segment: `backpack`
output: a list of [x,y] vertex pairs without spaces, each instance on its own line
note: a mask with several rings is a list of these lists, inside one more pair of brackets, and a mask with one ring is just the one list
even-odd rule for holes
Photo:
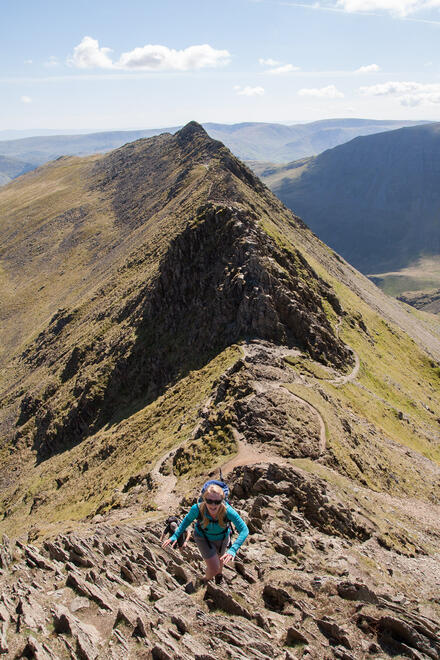
[[[224,497],[224,501],[228,502],[230,490],[227,484],[223,480],[223,476],[220,468],[220,480],[209,480],[204,483],[201,489],[200,494],[197,500],[198,505],[203,501],[203,496],[207,489],[211,485],[216,485],[223,489]],[[212,545],[205,532],[201,524],[202,520],[202,515],[199,510],[196,524],[197,528],[202,534],[207,542],[210,548],[212,548]],[[229,521],[224,533],[224,538],[229,532],[229,541],[228,546],[229,548],[232,544],[231,538],[234,532],[234,530],[231,522]]]
[[226,503],[229,497],[229,493],[230,493],[228,485],[224,481],[214,480],[209,480],[205,482],[201,489],[199,499],[198,497],[198,502],[202,502],[204,494],[210,485],[216,485],[222,488],[224,495],[224,499]]

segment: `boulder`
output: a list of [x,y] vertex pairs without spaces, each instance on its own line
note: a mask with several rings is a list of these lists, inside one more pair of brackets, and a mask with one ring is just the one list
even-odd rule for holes
[[213,607],[233,615],[241,616],[247,619],[252,619],[251,613],[228,593],[219,587],[215,587],[209,582],[206,590],[205,599],[211,603]]
[[379,600],[375,593],[364,584],[360,583],[341,582],[337,586],[337,590],[340,597],[349,600],[356,601],[360,601],[373,604],[378,604]]

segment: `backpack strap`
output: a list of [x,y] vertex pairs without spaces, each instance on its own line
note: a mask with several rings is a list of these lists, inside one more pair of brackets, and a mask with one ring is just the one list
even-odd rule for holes
[[[202,515],[199,507],[199,510],[196,525],[196,529],[201,532],[203,536],[208,544],[208,545],[211,550],[213,546],[206,533],[202,525],[201,526],[202,519]],[[228,533],[231,537],[233,533],[232,523],[227,518],[228,523],[223,534],[223,540]]]
[[201,532],[205,539],[208,544],[209,548],[212,550],[213,546],[208,537],[204,529],[200,523],[201,523],[202,519],[202,515],[199,508],[196,526],[196,530],[197,529]]

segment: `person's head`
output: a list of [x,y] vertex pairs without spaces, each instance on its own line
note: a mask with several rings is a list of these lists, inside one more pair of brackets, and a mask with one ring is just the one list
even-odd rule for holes
[[206,511],[213,518],[217,519],[219,523],[222,527],[225,527],[224,520],[226,512],[226,508],[224,502],[224,493],[222,488],[215,484],[210,484],[206,489],[203,495],[202,511],[203,521],[202,523],[205,528],[209,522],[205,514]]

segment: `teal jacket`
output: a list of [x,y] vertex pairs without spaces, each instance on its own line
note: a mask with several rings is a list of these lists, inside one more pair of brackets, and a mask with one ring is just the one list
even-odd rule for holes
[[[227,551],[231,555],[235,556],[237,551],[246,539],[249,533],[247,525],[237,512],[227,503],[225,503],[226,509],[226,520],[232,522],[239,534],[237,539]],[[170,537],[171,541],[176,541],[179,537],[193,521],[198,519],[199,515],[199,507],[196,502],[192,507],[172,536]],[[203,529],[207,538],[213,541],[222,540],[225,536],[225,528],[221,527],[206,511],[209,522],[208,527]],[[195,534],[204,538],[203,534],[198,533],[196,525]]]

